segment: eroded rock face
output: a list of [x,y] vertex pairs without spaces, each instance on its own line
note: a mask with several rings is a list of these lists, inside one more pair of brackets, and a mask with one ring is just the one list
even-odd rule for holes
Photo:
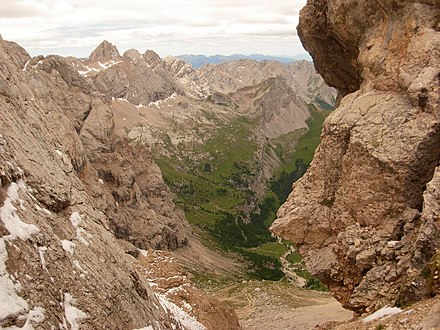
[[107,105],[100,99],[95,97],[93,87],[61,57],[54,56],[31,58],[22,48],[12,42],[0,41],[0,215],[0,327],[53,328],[91,328],[133,329],[150,326],[155,329],[185,329],[182,325],[162,307],[146,281],[139,276],[132,264],[134,260],[124,249],[115,237],[115,233],[140,247],[175,249],[188,243],[190,235],[189,227],[181,212],[176,210],[158,168],[152,161],[147,148],[126,147],[123,141],[115,141],[113,116]]
[[299,244],[300,250],[311,272],[327,284],[334,295],[346,307],[359,312],[368,311],[387,303],[403,304],[427,294],[425,265],[440,247],[439,200],[435,192],[439,189],[437,175],[440,156],[440,9],[436,1],[383,1],[318,0],[309,2],[301,13],[299,32],[305,46],[313,56],[317,70],[328,84],[338,88],[343,97],[337,110],[325,121],[321,144],[306,175],[293,186],[293,191],[278,213],[278,218],[271,228],[274,233]]

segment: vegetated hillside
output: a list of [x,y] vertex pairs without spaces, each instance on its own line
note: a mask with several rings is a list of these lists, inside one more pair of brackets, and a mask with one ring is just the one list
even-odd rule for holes
[[[149,145],[156,161],[163,173],[167,184],[176,195],[175,201],[185,212],[187,218],[197,233],[204,237],[207,243],[238,252],[250,261],[250,272],[259,277],[277,279],[283,276],[278,259],[253,250],[262,244],[274,241],[267,229],[274,218],[275,211],[283,200],[288,186],[304,172],[319,141],[319,132],[323,121],[335,101],[335,91],[325,86],[309,62],[304,61],[288,65],[267,61],[262,63],[250,60],[231,62],[216,66],[206,66],[199,70],[180,60],[173,58],[160,59],[152,50],[141,54],[133,49],[120,56],[115,48],[104,41],[93,54],[101,54],[101,58],[92,55],[87,61],[71,60],[72,65],[89,81],[106,100],[111,100],[116,134],[127,138],[131,145]],[[280,248],[287,250],[286,245],[280,244]]]
[[[176,207],[147,145],[129,145],[128,141],[115,134],[114,115],[102,94],[61,57],[55,56],[29,58],[29,54],[17,44],[0,39],[0,329],[70,329],[89,328],[133,329],[137,328],[160,329],[205,329],[197,320],[203,321],[204,311],[181,308],[183,302],[152,290],[148,281],[159,281],[147,276],[141,267],[147,253],[138,249],[184,250],[190,255],[194,244],[199,246],[182,211]],[[209,308],[210,319],[207,325],[218,322],[226,328],[239,329],[237,317],[229,307],[192,291],[184,299],[205,303]],[[117,56],[115,49],[106,45],[108,51],[95,53],[98,60],[108,55]],[[175,282],[169,281],[167,288],[172,288]],[[159,84],[167,86],[165,77]]]
[[321,144],[308,171],[295,185],[287,201],[278,211],[278,218],[271,228],[273,232],[298,244],[310,272],[327,284],[335,297],[346,307],[360,313],[373,311],[386,305],[405,307],[417,300],[439,294],[439,272],[440,226],[439,219],[440,101],[439,97],[440,69],[440,8],[437,1],[352,1],[323,0],[309,2],[301,12],[298,31],[306,48],[310,51],[317,69],[328,84],[340,89],[341,104],[327,119],[324,125]]

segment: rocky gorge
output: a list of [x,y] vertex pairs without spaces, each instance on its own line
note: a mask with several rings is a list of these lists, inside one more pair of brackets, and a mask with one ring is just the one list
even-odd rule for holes
[[305,176],[295,183],[288,199],[278,212],[278,218],[270,229],[276,234],[297,243],[311,273],[328,285],[331,292],[344,306],[359,313],[370,312],[386,305],[408,306],[412,302],[438,294],[438,284],[440,236],[438,185],[440,148],[440,9],[438,1],[363,1],[313,0],[301,10],[298,32],[306,48],[313,58],[317,70],[328,84],[339,90],[338,108],[326,119],[321,137],[321,143]]
[[[105,40],[85,59],[52,55],[31,57],[20,45],[0,38],[0,329],[257,329],[265,327],[304,329],[329,320],[346,320],[351,316],[327,292],[307,291],[292,283],[322,288],[319,278],[342,305],[363,318],[345,324],[325,323],[321,329],[383,329],[383,323],[370,323],[364,314],[396,308],[403,318],[389,317],[388,329],[434,329],[440,325],[438,295],[440,266],[439,186],[440,182],[440,8],[437,0],[380,0],[372,2],[348,0],[309,0],[301,15],[298,32],[322,79],[309,61],[299,61],[287,64],[271,61],[240,60],[197,68],[174,57],[161,58],[153,51],[126,50],[121,56],[116,46]],[[279,203],[302,173],[270,229],[280,240],[267,233]],[[290,277],[278,269],[279,256]]]
[[[259,199],[271,174],[270,165],[281,161],[278,154],[265,152],[268,141],[297,131],[304,135],[310,115],[308,103],[333,104],[336,92],[326,86],[308,62],[299,62],[287,67],[274,62],[243,61],[218,67],[208,66],[202,70],[195,70],[180,60],[169,58],[163,60],[151,50],[141,54],[135,50],[128,50],[121,56],[115,46],[105,40],[86,60],[53,55],[32,57],[16,43],[1,40],[1,119],[0,199],[1,223],[1,328],[47,329],[51,328],[72,329],[87,328],[144,329],[235,329],[240,327],[237,317],[229,306],[201,293],[188,280],[187,268],[228,276],[242,272],[243,265],[203,246],[199,241],[167,185],[153,157],[158,157],[161,167],[174,166],[173,173],[185,173],[199,163],[216,175],[217,166],[209,152],[196,152],[204,145],[228,132],[228,139],[234,139],[238,128],[241,135],[236,144],[250,143],[248,158],[258,162],[251,173],[242,158],[228,159],[223,150],[213,149],[223,163],[226,158],[238,174],[228,173],[239,185],[235,196],[239,202],[253,189]],[[230,207],[233,212],[245,212],[246,203],[241,205],[235,201]],[[230,187],[217,190],[231,204]],[[228,78],[237,66],[242,70],[234,79]],[[157,250],[168,250],[172,255],[163,257]],[[174,178],[174,187],[188,189]],[[246,134],[256,135],[259,145]],[[174,165],[173,159],[186,160]],[[192,154],[189,162],[182,156]],[[250,203],[247,213],[256,207]],[[304,86],[301,76],[309,82]],[[181,262],[186,269],[176,267]]]

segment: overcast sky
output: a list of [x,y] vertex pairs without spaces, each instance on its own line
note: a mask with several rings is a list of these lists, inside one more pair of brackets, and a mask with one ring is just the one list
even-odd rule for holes
[[44,54],[74,55],[82,57],[87,56],[104,39],[116,44],[121,53],[130,48],[135,48],[142,52],[150,48],[163,56],[189,53],[210,55],[239,53],[246,54],[259,53],[271,55],[293,55],[305,53],[297,36],[296,31],[299,9],[305,5],[307,0],[135,0],[0,0],[0,33],[4,39],[17,42],[33,55]]

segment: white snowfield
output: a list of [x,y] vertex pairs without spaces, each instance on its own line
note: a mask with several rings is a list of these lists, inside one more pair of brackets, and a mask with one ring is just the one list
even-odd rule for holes
[[364,321],[362,322],[366,323],[382,318],[384,318],[403,312],[403,310],[399,308],[395,307],[393,307],[385,306],[362,320]]

